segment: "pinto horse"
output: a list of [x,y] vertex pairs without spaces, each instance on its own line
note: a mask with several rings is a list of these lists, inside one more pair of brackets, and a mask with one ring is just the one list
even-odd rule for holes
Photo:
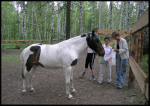
[[22,88],[22,92],[26,92],[26,84],[25,82],[27,73],[29,73],[29,87],[31,91],[34,91],[34,89],[32,85],[32,77],[38,66],[42,66],[43,68],[52,69],[64,69],[65,73],[66,89],[66,93],[68,98],[72,98],[73,97],[70,92],[70,86],[72,90],[71,92],[76,92],[73,85],[73,68],[77,63],[79,56],[83,50],[85,50],[88,46],[100,56],[104,56],[105,52],[99,39],[98,35],[93,30],[92,32],[77,36],[61,42],[56,44],[51,45],[41,44],[33,44],[24,49],[21,54],[20,58],[22,67],[21,71],[22,75],[23,84]]

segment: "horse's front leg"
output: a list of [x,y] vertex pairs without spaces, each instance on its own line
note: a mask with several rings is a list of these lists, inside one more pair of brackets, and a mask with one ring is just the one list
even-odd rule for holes
[[73,73],[74,67],[72,67],[71,74],[70,82],[72,91],[74,93],[77,91],[74,89],[73,82]]
[[69,99],[73,97],[70,92],[70,81],[71,75],[72,67],[66,67],[65,69],[65,73],[66,87],[66,93]]

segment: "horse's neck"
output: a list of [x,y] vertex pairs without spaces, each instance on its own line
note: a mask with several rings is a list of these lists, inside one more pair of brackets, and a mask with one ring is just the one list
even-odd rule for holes
[[72,48],[70,49],[73,49],[79,54],[88,47],[86,40],[86,37],[84,37],[78,36],[77,38],[73,39],[72,40],[69,46]]

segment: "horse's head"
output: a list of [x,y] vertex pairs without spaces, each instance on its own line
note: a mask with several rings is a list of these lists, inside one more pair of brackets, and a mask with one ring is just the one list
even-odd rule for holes
[[86,38],[88,46],[100,56],[104,56],[105,52],[103,47],[100,41],[98,36],[94,31],[93,29],[92,33],[88,33],[87,37]]

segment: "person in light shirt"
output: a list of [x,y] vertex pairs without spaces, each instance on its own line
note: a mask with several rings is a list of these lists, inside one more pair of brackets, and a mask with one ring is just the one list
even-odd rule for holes
[[104,39],[105,43],[103,46],[104,50],[105,50],[105,54],[104,57],[100,57],[99,59],[100,65],[100,70],[98,82],[100,84],[102,84],[103,78],[103,74],[104,76],[105,71],[107,71],[107,76],[108,74],[107,81],[110,83],[112,81],[111,76],[111,66],[108,60],[109,60],[112,49],[113,48],[108,45],[110,41],[109,37],[105,37]]
[[116,53],[116,75],[117,73],[116,77],[116,81],[115,86],[119,88],[119,89],[123,89],[122,88],[124,85],[125,80],[126,76],[128,63],[129,55],[128,44],[126,40],[123,38],[119,36],[121,35],[117,32],[114,32],[113,31],[112,36],[115,40],[115,44],[114,46],[115,50],[114,50]]
[[85,76],[85,74],[88,68],[88,64],[89,65],[91,70],[92,76],[91,80],[90,78],[91,81],[96,80],[94,74],[93,68],[95,56],[95,52],[90,48],[88,48],[87,53],[86,62],[85,63],[85,67],[84,71],[81,76],[78,77],[80,78],[84,78]]

